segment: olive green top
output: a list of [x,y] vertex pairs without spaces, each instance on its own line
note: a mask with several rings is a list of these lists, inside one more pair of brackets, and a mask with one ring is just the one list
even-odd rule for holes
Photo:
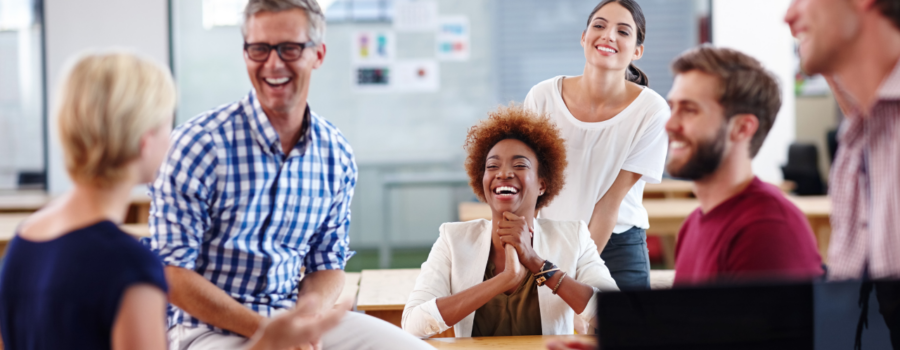
[[[509,336],[532,335],[542,335],[542,329],[538,290],[536,279],[531,273],[527,276],[512,294],[499,293],[484,305],[476,310],[471,337],[488,336]],[[484,273],[484,281],[494,277],[495,267],[490,258]]]

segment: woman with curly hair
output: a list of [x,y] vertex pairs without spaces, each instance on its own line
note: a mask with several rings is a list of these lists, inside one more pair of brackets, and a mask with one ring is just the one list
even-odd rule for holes
[[468,154],[466,164],[471,186],[479,198],[491,206],[492,219],[442,224],[440,235],[429,254],[403,312],[402,327],[417,337],[429,337],[453,327],[456,337],[572,334],[574,313],[590,323],[595,315],[595,292],[618,290],[593,241],[585,223],[578,221],[558,221],[536,218],[537,211],[548,204],[563,188],[566,151],[558,130],[549,119],[518,106],[500,107],[468,132],[465,147]]

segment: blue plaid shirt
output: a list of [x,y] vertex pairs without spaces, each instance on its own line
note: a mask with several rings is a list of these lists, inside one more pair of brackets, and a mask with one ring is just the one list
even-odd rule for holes
[[[287,156],[283,152],[278,135],[259,105],[255,90],[243,99],[200,115],[175,128],[168,156],[151,188],[150,229],[153,237],[145,242],[161,259],[165,265],[181,267],[195,271],[241,303],[265,316],[270,316],[274,310],[292,307],[296,302],[301,266],[306,266],[306,273],[343,268],[353,252],[348,250],[351,201],[357,178],[357,169],[350,145],[336,127],[307,109],[307,131]],[[204,323],[171,304],[168,313],[169,325],[206,326],[221,333],[228,333]]]

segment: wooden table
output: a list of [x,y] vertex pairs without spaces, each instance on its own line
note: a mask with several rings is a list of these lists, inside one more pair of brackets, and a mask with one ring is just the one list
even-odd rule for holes
[[[15,235],[19,224],[32,214],[28,213],[0,213],[0,256],[2,256],[8,243]],[[145,237],[149,237],[150,233],[149,228],[147,224],[124,224],[119,227],[127,233],[137,238]]]
[[[674,254],[675,242],[679,229],[685,220],[699,205],[699,201],[694,198],[671,198],[669,199],[645,199],[642,203],[648,214],[650,227],[646,234],[659,237],[662,244],[667,268],[674,268]],[[785,196],[804,213],[817,239],[818,250],[824,261],[826,259],[831,230],[830,224],[831,202],[828,196],[795,196],[789,195]],[[459,205],[460,221],[467,221],[480,218],[491,219],[491,209],[486,203],[464,202]]]
[[[44,191],[27,190],[15,191],[0,191],[0,213],[31,213],[36,211],[43,207],[52,201],[53,197],[48,194]],[[132,196],[131,205],[125,219],[125,223],[148,223],[150,204],[150,197],[145,194],[137,194]]]
[[489,350],[546,350],[546,344],[551,341],[579,341],[591,344],[596,345],[597,341],[595,336],[585,335],[551,335],[549,336],[524,336],[490,337],[452,338],[436,338],[424,340],[430,345],[440,350],[450,349]]
[[339,303],[347,299],[354,299],[353,305],[356,303],[356,297],[359,291],[360,273],[345,272],[345,282],[341,293],[339,297],[336,302]]

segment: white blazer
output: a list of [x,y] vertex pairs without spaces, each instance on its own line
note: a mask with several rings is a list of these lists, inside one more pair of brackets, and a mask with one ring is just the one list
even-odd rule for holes
[[[482,282],[492,243],[491,236],[491,221],[480,219],[467,222],[447,223],[441,225],[439,238],[433,246],[406,304],[402,317],[402,328],[417,337],[424,338],[446,331],[448,328],[436,306],[436,299],[458,293]],[[534,219],[533,248],[538,256],[555,264],[569,276],[583,283],[593,287],[594,291],[619,291],[617,286],[591,238],[586,224],[581,221],[557,221],[546,219]],[[545,286],[538,289],[543,335],[574,334],[573,316],[575,311],[558,296],[553,294],[550,288]],[[454,325],[455,337],[471,337],[475,311]],[[579,316],[591,324],[595,324],[596,293]]]

